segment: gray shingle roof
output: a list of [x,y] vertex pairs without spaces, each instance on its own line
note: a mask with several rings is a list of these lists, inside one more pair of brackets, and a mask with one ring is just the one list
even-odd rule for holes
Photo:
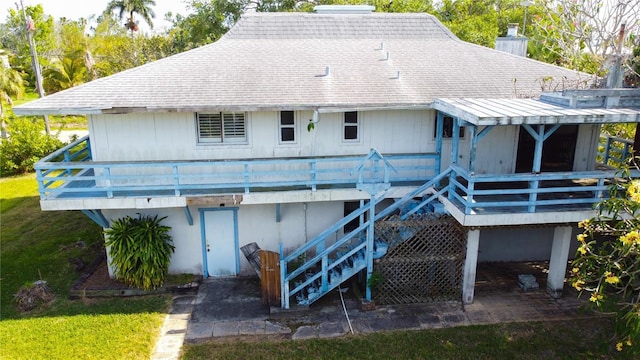
[[[302,13],[257,13],[246,15],[218,42],[97,80],[15,108],[17,114],[61,113],[68,114],[144,111],[179,111],[285,109],[412,107],[426,107],[437,97],[517,97],[536,95],[540,92],[542,82],[552,78],[559,83],[577,78],[581,75],[569,70],[460,41],[432,16],[427,14],[395,14],[385,13],[337,15]],[[330,75],[322,76],[328,66]]]

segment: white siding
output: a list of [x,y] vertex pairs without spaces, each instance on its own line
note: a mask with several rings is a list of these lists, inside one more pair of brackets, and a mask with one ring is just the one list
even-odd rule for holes
[[343,142],[342,137],[342,113],[321,113],[314,130],[307,131],[307,126],[314,113],[310,111],[296,111],[296,144],[279,144],[279,112],[249,112],[247,118],[248,144],[197,144],[196,125],[193,113],[140,113],[117,115],[92,115],[89,119],[94,160],[110,161],[225,159],[366,154],[373,147],[384,153],[427,152],[435,151],[435,141],[433,137],[434,111],[372,111],[359,113],[360,140],[356,142]]
[[596,165],[595,163],[597,148],[599,143],[600,125],[598,124],[583,124],[579,126],[578,135],[575,153],[574,166],[573,171],[590,171],[595,170]]
[[514,172],[516,159],[519,128],[518,126],[495,126],[477,143],[476,155],[475,174],[509,174]]

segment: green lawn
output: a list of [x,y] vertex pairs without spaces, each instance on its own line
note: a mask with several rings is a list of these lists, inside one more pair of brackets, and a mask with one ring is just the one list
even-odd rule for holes
[[550,322],[518,323],[460,327],[434,330],[387,332],[358,336],[351,336],[335,339],[319,339],[299,341],[285,340],[260,342],[247,340],[235,341],[223,340],[206,343],[186,345],[183,349],[183,359],[349,359],[379,359],[383,360],[398,359],[532,359],[632,359],[630,357],[612,350],[608,341],[613,327],[610,319],[600,318],[592,320],[581,320],[561,322]]
[[[69,289],[81,274],[76,272],[70,260],[78,257],[90,264],[102,250],[103,241],[100,228],[79,211],[40,212],[35,175],[24,176],[0,179],[0,359],[65,359],[81,357],[88,359],[125,359],[148,358],[155,344],[164,316],[170,303],[169,296],[150,296],[137,298],[98,300],[69,300]],[[20,313],[15,306],[14,295],[22,285],[33,282],[40,279],[46,280],[55,295],[54,300],[28,313]]]
[[[52,132],[59,130],[87,130],[88,128],[87,116],[75,115],[66,116],[56,115],[49,116],[49,121]],[[14,106],[16,106],[36,100],[39,98],[38,93],[28,93],[20,99],[14,99]],[[6,117],[14,116],[10,107],[5,109],[7,112]],[[42,119],[42,117],[38,115],[37,119]]]

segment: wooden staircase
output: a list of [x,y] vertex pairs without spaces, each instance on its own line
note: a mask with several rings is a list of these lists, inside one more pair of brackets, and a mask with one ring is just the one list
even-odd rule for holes
[[[284,256],[282,243],[280,249],[281,307],[287,310],[290,306],[290,300],[294,298],[297,305],[310,305],[363,270],[367,269],[367,281],[372,270],[373,259],[380,258],[387,253],[388,245],[376,236],[373,223],[395,213],[400,213],[400,219],[404,220],[413,214],[425,211],[431,203],[444,193],[446,189],[437,191],[433,188],[451,173],[448,169],[397,201],[377,214],[372,214],[374,207],[384,199],[384,195],[374,197],[369,201],[363,203],[360,208],[343,218],[301,247]],[[368,220],[360,222],[359,226],[336,241],[329,244],[329,239],[333,239],[336,232],[355,219],[363,219],[365,212],[369,212]],[[414,236],[410,229],[394,234],[398,243]]]

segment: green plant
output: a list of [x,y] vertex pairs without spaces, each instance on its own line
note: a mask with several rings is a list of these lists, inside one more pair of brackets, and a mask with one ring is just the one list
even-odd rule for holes
[[115,220],[110,228],[105,231],[108,236],[106,244],[109,248],[112,264],[114,265],[116,278],[131,286],[149,290],[162,286],[167,275],[171,256],[175,248],[169,232],[171,228],[160,224],[167,217],[159,218],[139,214],[138,218],[126,217]]
[[15,118],[10,121],[8,126],[9,138],[5,139],[0,142],[0,170],[3,176],[14,174],[21,174],[32,171],[35,163],[41,158],[56,150],[65,144],[55,137],[46,135],[42,123],[32,121],[25,118]]
[[610,198],[598,203],[598,212],[594,218],[583,221],[577,225],[584,230],[577,237],[579,244],[573,264],[571,283],[577,290],[590,296],[590,303],[600,311],[616,314],[615,335],[616,349],[637,356],[640,352],[640,298],[639,294],[640,274],[640,264],[639,260],[640,250],[640,180],[632,180],[627,168],[620,172],[621,181],[610,188]]
[[371,289],[374,290],[383,283],[384,279],[379,271],[374,271],[369,278],[367,282],[367,286]]

